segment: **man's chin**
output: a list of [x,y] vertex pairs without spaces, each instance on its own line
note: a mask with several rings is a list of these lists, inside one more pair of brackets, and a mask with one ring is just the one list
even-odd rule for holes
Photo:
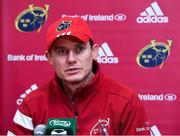
[[82,79],[80,78],[69,78],[65,80],[67,83],[72,84],[76,84],[82,81]]

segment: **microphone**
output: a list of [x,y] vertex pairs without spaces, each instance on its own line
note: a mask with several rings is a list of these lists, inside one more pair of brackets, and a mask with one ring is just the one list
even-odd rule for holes
[[48,121],[46,128],[46,133],[44,134],[49,135],[76,135],[76,119],[74,118],[49,118]]
[[36,126],[34,130],[34,135],[37,136],[41,136],[45,134],[46,129],[46,125],[42,124],[40,124]]

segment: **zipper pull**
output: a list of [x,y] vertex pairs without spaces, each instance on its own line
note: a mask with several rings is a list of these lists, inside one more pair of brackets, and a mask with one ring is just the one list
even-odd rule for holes
[[79,132],[80,127],[79,129],[78,118],[78,111],[76,111],[75,114],[76,124],[77,128],[77,132]]
[[78,119],[78,112],[76,110],[75,114],[75,118]]

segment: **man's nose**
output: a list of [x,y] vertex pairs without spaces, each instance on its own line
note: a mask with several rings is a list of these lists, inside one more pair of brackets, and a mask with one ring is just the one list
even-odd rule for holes
[[68,58],[67,58],[69,63],[77,62],[76,61],[76,57],[73,51],[69,51]]

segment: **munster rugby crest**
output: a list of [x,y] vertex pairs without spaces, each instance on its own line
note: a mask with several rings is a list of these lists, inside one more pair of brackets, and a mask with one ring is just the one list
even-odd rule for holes
[[154,39],[153,41],[152,39],[151,44],[149,44],[140,51],[137,56],[136,60],[139,66],[143,67],[144,68],[150,68],[154,67],[159,66],[159,68],[162,68],[163,65],[166,60],[170,54],[171,47],[172,43],[172,40],[167,40],[167,44],[160,42],[156,42]]
[[97,123],[93,126],[90,132],[90,136],[97,135],[106,135],[107,136],[108,135],[108,131],[110,126],[110,118],[106,118],[108,119],[99,119]]
[[73,21],[64,21],[58,26],[57,31],[60,31],[66,29],[71,26],[72,22]]
[[34,7],[34,5],[32,4],[27,7],[29,8],[25,10],[20,13],[17,17],[15,21],[15,25],[16,29],[22,32],[31,32],[37,30],[37,32],[39,32],[41,28],[41,27],[44,23],[46,21],[49,7],[50,6],[45,4],[45,8],[44,9],[40,7]]

